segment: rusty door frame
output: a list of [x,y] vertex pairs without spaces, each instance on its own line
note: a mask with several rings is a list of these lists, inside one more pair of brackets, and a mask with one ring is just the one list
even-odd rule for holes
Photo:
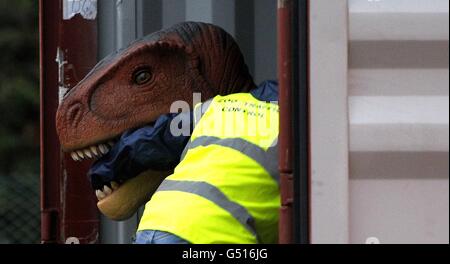
[[279,227],[279,242],[283,244],[296,243],[306,244],[310,242],[310,176],[309,115],[308,48],[308,0],[278,0],[278,73],[280,96],[279,102],[280,110],[279,160],[281,203]]
[[75,243],[97,243],[98,236],[99,219],[95,196],[85,175],[89,164],[85,163],[76,163],[61,151],[56,132],[55,123],[55,116],[61,93],[65,89],[73,88],[95,64],[97,57],[97,20],[87,20],[78,15],[68,20],[62,19],[63,5],[63,0],[39,0],[40,57],[40,152],[41,198],[41,243],[64,243],[68,241]]

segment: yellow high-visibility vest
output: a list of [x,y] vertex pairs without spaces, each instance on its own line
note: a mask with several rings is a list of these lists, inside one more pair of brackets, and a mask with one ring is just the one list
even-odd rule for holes
[[192,136],[184,151],[179,164],[171,175],[165,179],[147,204],[139,225],[138,230],[159,230],[174,234],[192,243],[276,243],[278,238],[278,216],[280,204],[277,143],[279,127],[279,109],[276,103],[259,101],[247,92],[225,96],[216,96],[211,100],[196,106],[194,112],[196,123]]

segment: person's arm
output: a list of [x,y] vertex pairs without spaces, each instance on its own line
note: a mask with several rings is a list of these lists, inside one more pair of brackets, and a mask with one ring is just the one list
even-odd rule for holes
[[[94,189],[101,189],[103,185],[108,184],[113,181],[120,183],[136,176],[142,172],[151,169],[153,170],[164,171],[172,170],[179,162],[183,150],[189,139],[192,132],[192,113],[183,113],[179,114],[169,114],[159,117],[156,122],[152,125],[145,126],[138,129],[127,131],[121,136],[119,140],[107,154],[95,162],[88,173]],[[184,131],[184,135],[179,135],[179,130],[172,131],[174,124],[177,126],[182,118],[183,124],[188,131]]]

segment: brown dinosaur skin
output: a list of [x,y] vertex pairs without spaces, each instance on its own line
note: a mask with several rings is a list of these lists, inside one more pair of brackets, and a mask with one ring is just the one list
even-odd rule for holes
[[[155,33],[133,43],[128,47],[110,56],[101,62],[76,86],[66,95],[57,112],[56,121],[57,131],[63,150],[70,151],[96,144],[118,136],[128,129],[142,126],[153,121],[160,115],[169,112],[170,105],[177,100],[183,100],[192,103],[192,94],[196,92],[201,93],[203,101],[218,94],[225,94],[247,91],[255,86],[246,66],[241,53],[233,38],[220,28],[209,24],[186,22],[174,26],[166,30]],[[152,80],[145,85],[137,85],[133,83],[133,73],[147,67],[152,73]]]
[[[185,22],[147,36],[132,43],[127,47],[112,54],[98,63],[84,79],[67,93],[58,109],[56,117],[56,126],[62,149],[69,152],[88,148],[118,137],[126,130],[143,126],[156,120],[158,116],[168,113],[172,103],[179,100],[185,101],[192,105],[193,93],[201,93],[203,101],[219,94],[223,95],[238,92],[246,92],[255,87],[239,48],[231,36],[222,29],[214,25],[194,22]],[[151,72],[150,80],[144,84],[136,84],[136,73],[142,70]],[[133,206],[129,211],[114,219],[122,219],[137,207]],[[111,211],[114,206],[106,206]],[[129,196],[133,191],[130,186]],[[122,209],[128,205],[121,204]]]

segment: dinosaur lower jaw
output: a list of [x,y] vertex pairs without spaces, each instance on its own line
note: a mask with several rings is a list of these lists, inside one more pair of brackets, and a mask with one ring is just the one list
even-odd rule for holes
[[[105,184],[102,188],[94,190],[96,196],[98,200],[97,206],[101,213],[110,219],[118,221],[126,220],[136,213],[139,208],[149,200],[164,178],[170,174],[170,172],[152,171],[146,171],[135,177],[119,183],[113,181]],[[72,151],[70,154],[74,161],[81,161],[87,159],[97,159],[107,154],[117,141],[117,139],[109,139],[88,147]]]
[[99,189],[95,190],[95,194],[98,200],[100,201],[106,198],[111,195],[121,187],[117,182],[110,182],[109,185],[104,185],[102,189]]
[[170,172],[152,171],[145,171],[134,178],[130,179],[125,182],[119,187],[106,196],[100,199],[97,205],[98,208],[107,218],[118,221],[126,220],[136,213],[140,206],[144,205],[152,196],[164,178],[170,174]]

